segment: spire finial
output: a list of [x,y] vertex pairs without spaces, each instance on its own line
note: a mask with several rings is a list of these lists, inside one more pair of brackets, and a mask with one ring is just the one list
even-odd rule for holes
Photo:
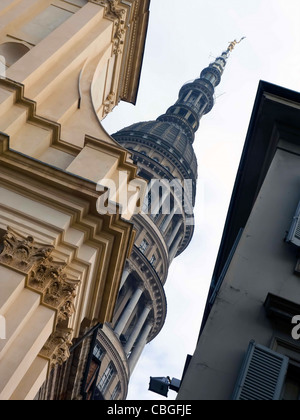
[[231,52],[234,48],[236,44],[239,44],[242,40],[246,38],[247,37],[242,37],[240,40],[240,41],[235,40],[229,43],[229,45],[227,49],[227,50]]

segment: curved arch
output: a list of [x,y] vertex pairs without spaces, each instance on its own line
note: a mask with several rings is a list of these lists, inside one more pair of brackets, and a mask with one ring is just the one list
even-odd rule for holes
[[24,43],[16,42],[6,42],[0,45],[0,56],[2,56],[5,58],[6,66],[9,67],[11,66],[21,58],[28,52],[30,51],[30,48],[23,44]]

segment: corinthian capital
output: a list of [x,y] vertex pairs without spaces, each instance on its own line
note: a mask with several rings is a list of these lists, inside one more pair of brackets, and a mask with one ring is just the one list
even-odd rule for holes
[[0,256],[0,263],[16,268],[27,273],[31,270],[33,266],[47,259],[53,250],[52,246],[35,242],[33,236],[25,236],[9,227],[3,239],[3,250]]
[[70,353],[69,349],[72,343],[71,338],[72,340],[72,330],[67,328],[58,328],[50,337],[41,351],[39,355],[44,358],[48,359],[50,362],[50,370],[57,365],[61,365],[69,359]]

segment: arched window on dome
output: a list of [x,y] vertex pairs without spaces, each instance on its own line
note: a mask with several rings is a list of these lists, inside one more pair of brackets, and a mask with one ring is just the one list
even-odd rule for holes
[[155,156],[154,158],[153,156],[153,160],[159,163],[160,163],[160,162],[159,158]]
[[18,42],[6,42],[0,45],[0,56],[4,57],[5,61],[5,65],[7,69],[11,66],[21,58],[28,52],[30,51],[30,48],[22,43]]

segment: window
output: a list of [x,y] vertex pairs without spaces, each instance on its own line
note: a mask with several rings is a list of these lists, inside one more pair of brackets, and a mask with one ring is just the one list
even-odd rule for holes
[[289,359],[285,356],[271,350],[263,346],[257,344],[253,341],[251,341],[248,348],[233,395],[233,400],[280,400],[282,389],[284,384],[285,378],[287,372]]
[[300,203],[299,203],[295,214],[293,220],[293,221],[286,239],[286,241],[292,243],[297,246],[300,247]]
[[145,253],[149,245],[149,244],[146,240],[142,240],[141,245],[140,243],[139,249],[143,254]]
[[300,402],[300,364],[295,364],[297,363],[290,362],[286,378],[284,384],[281,397],[281,400],[294,400],[292,401],[299,400]]
[[[281,336],[278,336],[274,338],[272,347],[275,351],[288,357],[289,361],[286,375],[280,398],[282,400],[300,400],[300,347],[298,342],[294,340],[293,341],[289,341]],[[290,329],[290,322],[289,324],[289,331]]]
[[156,260],[156,259],[155,255],[153,255],[150,260],[150,264],[153,266],[155,266]]
[[111,361],[104,373],[97,386],[101,393],[104,394],[110,383],[113,377],[116,372],[115,367]]
[[112,400],[116,400],[119,396],[121,391],[121,385],[119,381],[118,384],[116,386],[113,391],[110,399]]
[[191,124],[193,124],[193,127],[196,123],[196,121],[193,115],[190,115],[188,119],[188,122]]
[[95,346],[93,352],[94,357],[98,359],[100,361],[101,361],[105,353],[104,349],[103,349],[98,341],[97,341]]
[[188,111],[186,109],[182,108],[180,108],[178,114],[181,116],[185,117]]
[[193,104],[198,100],[199,96],[200,95],[196,92],[192,92],[191,97],[190,95],[189,101],[192,105]]

